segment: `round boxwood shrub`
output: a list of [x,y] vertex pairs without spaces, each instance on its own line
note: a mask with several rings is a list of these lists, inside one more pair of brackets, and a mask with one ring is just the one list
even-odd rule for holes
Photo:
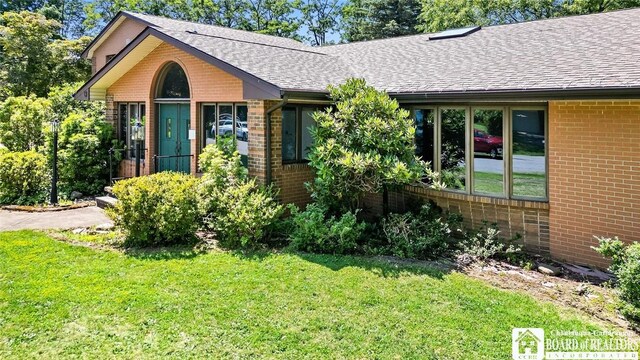
[[16,152],[10,152],[6,150],[0,150],[0,204],[32,205],[42,203],[46,200],[49,190],[50,180],[46,157],[43,155],[34,151]]
[[189,243],[194,240],[199,221],[198,215],[197,198],[194,190],[199,180],[190,175],[172,172],[163,172],[156,174],[120,181],[113,186],[113,193],[118,199],[116,205],[107,212],[114,222],[126,235],[126,246],[145,246]]

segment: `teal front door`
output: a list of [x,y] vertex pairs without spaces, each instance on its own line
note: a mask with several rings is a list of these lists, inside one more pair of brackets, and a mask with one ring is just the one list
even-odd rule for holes
[[188,138],[190,126],[190,104],[176,103],[174,104],[159,104],[158,149],[158,155],[156,159],[156,171],[174,171],[190,173],[190,142]]

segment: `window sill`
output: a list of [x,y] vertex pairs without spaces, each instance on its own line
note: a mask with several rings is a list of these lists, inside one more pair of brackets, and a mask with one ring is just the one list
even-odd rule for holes
[[283,170],[303,169],[310,168],[309,163],[308,161],[301,161],[297,162],[283,162],[282,165]]
[[441,191],[428,188],[424,186],[416,185],[406,185],[405,190],[415,193],[425,194],[431,197],[435,197],[470,202],[490,204],[496,205],[535,209],[549,209],[549,205],[548,200],[535,200],[529,199],[525,200],[517,199],[509,199],[484,195],[472,195],[460,192],[443,190]]

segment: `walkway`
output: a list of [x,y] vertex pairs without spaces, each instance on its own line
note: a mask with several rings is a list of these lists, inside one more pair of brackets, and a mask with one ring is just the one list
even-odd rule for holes
[[106,216],[103,210],[95,206],[70,210],[42,212],[28,212],[0,210],[0,231],[31,229],[37,230],[52,229],[69,229],[95,226],[107,223],[111,223],[110,219]]

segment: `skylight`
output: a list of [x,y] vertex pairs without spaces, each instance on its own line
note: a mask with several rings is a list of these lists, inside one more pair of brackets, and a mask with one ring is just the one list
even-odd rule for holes
[[455,29],[446,30],[438,33],[433,34],[429,36],[429,40],[435,40],[453,38],[459,37],[463,37],[477,31],[481,29],[479,25],[470,27]]

